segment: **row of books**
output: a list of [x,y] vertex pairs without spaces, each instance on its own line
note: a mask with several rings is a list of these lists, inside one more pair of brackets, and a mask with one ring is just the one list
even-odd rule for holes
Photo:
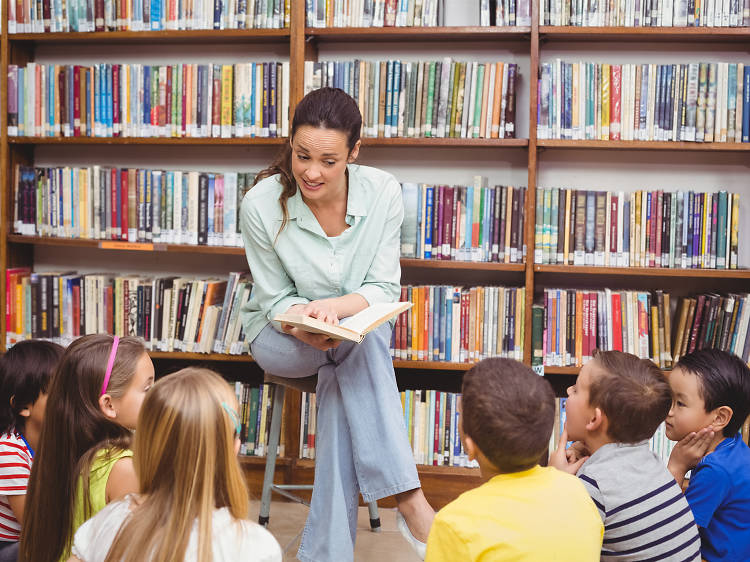
[[643,0],[616,0],[602,3],[590,0],[581,0],[570,2],[562,2],[554,0],[543,0],[540,5],[539,18],[539,25],[568,26],[592,26],[659,27],[737,27],[750,25],[750,2],[746,0],[726,1],[714,0],[658,0],[651,2]]
[[239,213],[242,198],[254,181],[254,173],[234,172],[216,173],[93,166],[84,168],[67,167],[35,168],[18,165],[15,169],[13,231],[22,235],[179,244],[229,246],[242,247]]
[[402,183],[402,190],[405,212],[401,233],[401,255],[406,258],[515,263],[522,263],[525,257],[524,234],[524,210],[526,187],[500,186],[486,187],[486,178],[476,175],[472,186],[447,186],[410,183]]
[[559,188],[538,188],[536,192],[535,263],[596,266],[734,269],[738,268],[739,223],[739,194],[725,192],[661,191],[612,192]]
[[402,286],[400,301],[414,304],[411,309],[399,315],[396,321],[391,343],[391,354],[395,359],[458,362],[475,362],[488,357],[501,356],[521,360],[523,356],[525,301],[526,290],[522,287],[480,286],[472,287],[462,287],[435,285],[414,286]]
[[[240,408],[238,412],[241,429],[240,436],[240,454],[251,456],[265,456],[268,446],[273,398],[274,386],[267,384],[255,386],[237,381],[232,384]],[[282,457],[285,453],[284,432],[281,431],[277,454]],[[282,416],[282,426],[285,420]]]
[[726,294],[708,293],[683,298],[675,312],[673,342],[672,346],[674,363],[684,355],[703,348],[717,348],[734,354],[743,358],[746,363],[750,358],[750,337],[748,337],[748,326],[750,322],[750,296],[746,294]]
[[182,351],[186,352],[243,354],[249,352],[240,317],[240,309],[249,299],[252,286],[248,272],[231,272],[227,278],[158,277],[130,276],[107,274],[82,274],[74,272],[32,272],[27,268],[11,268],[6,271],[6,340],[8,345],[30,338],[49,339],[65,345],[82,335],[97,333],[108,333],[121,336],[136,336],[143,339],[148,349],[156,351]]
[[[460,394],[434,390],[411,389],[400,392],[406,426],[415,461],[418,465],[477,467],[476,461],[470,461],[464,451],[458,429]],[[315,394],[303,393],[301,402],[300,447],[300,458],[315,459],[316,405]]]
[[669,294],[659,290],[653,292],[639,291],[560,289],[544,289],[542,305],[534,305],[532,309],[532,351],[533,363],[551,366],[580,366],[590,360],[595,349],[624,351],[645,358],[649,358],[662,368],[669,368],[672,364],[671,341],[671,319]]
[[306,22],[308,27],[319,28],[364,27],[431,27],[444,25],[445,13],[444,0],[306,0]]
[[542,64],[538,88],[538,139],[578,139],[713,142],[750,142],[750,65],[731,63],[649,64],[616,64],[585,62],[566,62],[558,59],[554,62]]
[[396,60],[380,61],[347,61],[305,62],[304,73],[305,92],[324,86],[338,87],[346,91],[357,101],[363,116],[363,135],[367,137],[515,138],[515,108],[518,67],[515,63],[502,63],[457,62],[448,57],[440,61],[409,62]]
[[289,62],[253,62],[232,64],[195,64],[149,65],[138,64],[52,65],[29,63],[25,66],[8,65],[8,136],[60,137],[86,136],[93,137],[272,137],[288,135],[289,80]]
[[531,0],[480,0],[480,26],[531,26]]
[[169,0],[13,0],[8,2],[8,33],[136,31],[219,29],[279,28],[289,27],[290,11],[290,0],[228,0],[224,2],[215,2],[211,0],[185,0],[181,2]]

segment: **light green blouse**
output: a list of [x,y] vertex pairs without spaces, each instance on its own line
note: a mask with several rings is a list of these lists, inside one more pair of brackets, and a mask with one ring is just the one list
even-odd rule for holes
[[244,247],[254,283],[251,298],[243,308],[242,317],[247,341],[251,342],[276,314],[283,313],[292,305],[319,299],[359,293],[371,304],[397,301],[400,296],[400,230],[403,217],[403,204],[400,185],[392,175],[375,168],[350,164],[346,222],[351,226],[334,239],[328,237],[298,192],[287,201],[289,222],[277,237],[283,217],[278,199],[282,189],[277,176],[264,179],[247,193],[242,202],[240,219]]

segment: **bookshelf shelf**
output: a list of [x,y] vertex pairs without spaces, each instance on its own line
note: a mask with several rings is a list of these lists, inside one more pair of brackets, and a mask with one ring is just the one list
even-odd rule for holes
[[725,28],[691,27],[608,27],[539,26],[539,35],[541,40],[560,41],[575,41],[598,42],[620,41],[687,42],[726,43],[745,43],[750,48],[750,28],[745,27]]
[[593,267],[562,265],[534,265],[534,272],[542,274],[564,274],[588,276],[608,276],[651,277],[668,277],[680,279],[729,279],[750,280],[750,270],[744,269],[681,269],[659,268],[647,268],[635,267],[629,268],[607,267]]
[[[460,476],[467,477],[480,477],[480,473],[478,468],[473,468],[446,466],[438,466],[417,464],[417,469],[420,474]],[[310,459],[295,459],[295,467],[314,469],[315,461]]]
[[290,29],[229,29],[225,30],[178,30],[93,32],[87,33],[78,32],[62,33],[38,33],[8,34],[8,41],[12,44],[60,44],[87,43],[91,44],[154,43],[204,43],[209,44],[232,43],[236,44],[251,43],[288,43],[290,35]]
[[[242,467],[264,467],[266,463],[266,457],[246,455],[237,455]],[[292,459],[288,457],[276,457],[276,466],[291,466],[296,459]]]
[[113,145],[117,146],[130,145],[164,145],[215,146],[225,146],[229,145],[242,146],[275,145],[281,145],[288,141],[285,137],[226,138],[170,137],[149,137],[145,138],[139,137],[8,137],[8,143],[12,145]]
[[536,143],[538,147],[544,148],[567,149],[592,149],[615,150],[653,150],[686,151],[729,152],[750,152],[750,143],[708,143],[686,142],[656,141],[621,141],[599,140],[573,140],[551,139],[539,139]]
[[429,370],[452,371],[466,371],[473,367],[475,363],[461,363],[433,361],[394,360],[393,363],[395,369],[422,369]]
[[494,147],[523,148],[528,146],[528,139],[496,139],[474,138],[413,138],[400,137],[396,138],[361,138],[363,146],[402,146],[425,147]]
[[526,26],[513,27],[455,26],[438,27],[378,27],[354,28],[350,27],[340,28],[305,28],[305,36],[314,40],[333,42],[350,42],[368,40],[413,42],[438,41],[530,41],[531,28]]
[[172,359],[207,362],[226,361],[244,363],[250,363],[255,362],[250,354],[237,355],[213,353],[208,354],[192,352],[173,352],[149,351],[149,356],[155,359]]
[[475,262],[444,260],[401,258],[401,266],[408,268],[431,269],[444,269],[458,271],[493,271],[520,272],[525,271],[525,264],[521,263],[512,264],[489,262]]
[[556,375],[577,376],[581,367],[571,366],[566,367],[554,366],[544,366],[544,375]]

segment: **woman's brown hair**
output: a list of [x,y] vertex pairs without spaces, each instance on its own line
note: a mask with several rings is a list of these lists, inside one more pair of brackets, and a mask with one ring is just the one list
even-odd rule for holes
[[[100,410],[99,401],[107,364],[113,343],[113,337],[109,335],[87,335],[72,343],[65,352],[52,379],[38,451],[33,464],[29,483],[24,520],[22,528],[19,560],[38,562],[55,562],[70,551],[78,477],[88,473],[92,460],[98,449],[107,448],[111,454],[130,448],[131,432],[108,417]],[[146,350],[138,338],[124,337],[120,339],[107,391],[114,399],[124,395],[132,381],[138,361]],[[84,514],[91,515],[87,478],[82,478]]]
[[197,559],[206,562],[212,561],[212,522],[215,508],[227,508],[236,523],[248,517],[249,502],[248,493],[235,448],[237,414],[234,394],[227,382],[214,372],[206,369],[189,367],[159,380],[147,394],[139,415],[133,460],[141,492],[138,503],[120,529],[106,557],[105,562],[136,562],[147,559],[153,562],[183,560],[195,524],[197,531]]
[[280,154],[274,162],[256,176],[254,185],[264,179],[278,174],[283,189],[279,199],[283,214],[283,220],[279,233],[284,229],[288,221],[287,200],[297,192],[297,185],[292,173],[291,161],[292,155],[291,143],[297,130],[302,126],[330,129],[342,132],[347,135],[347,144],[350,154],[359,140],[362,123],[362,116],[355,100],[341,89],[325,87],[309,92],[296,107],[291,124],[290,142],[285,144]]

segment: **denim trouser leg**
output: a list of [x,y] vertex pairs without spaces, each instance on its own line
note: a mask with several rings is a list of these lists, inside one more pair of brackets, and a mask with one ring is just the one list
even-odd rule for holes
[[298,556],[302,561],[352,561],[357,519],[358,491],[369,502],[420,486],[407,436],[401,404],[389,353],[390,330],[387,324],[370,333],[360,345],[345,341],[337,349],[324,352],[315,349],[286,334],[279,333],[269,324],[251,344],[252,355],[263,369],[278,376],[303,377],[318,373],[317,401],[318,406],[316,446],[315,485],[309,514]]

